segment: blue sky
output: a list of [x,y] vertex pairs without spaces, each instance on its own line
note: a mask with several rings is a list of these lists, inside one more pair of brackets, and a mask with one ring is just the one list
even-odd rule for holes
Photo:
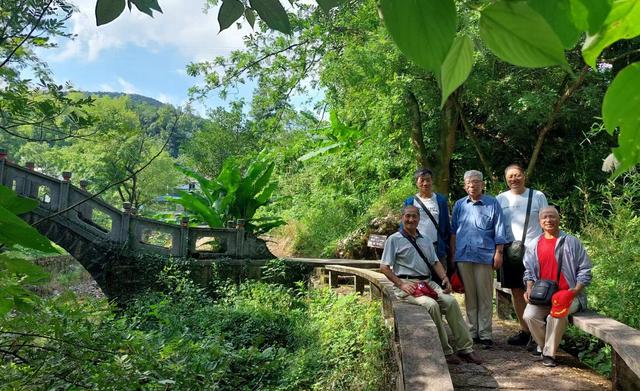
[[[41,55],[49,65],[58,83],[71,82],[76,89],[88,91],[105,91],[135,93],[151,97],[166,103],[181,105],[185,103],[188,97],[187,89],[200,81],[186,75],[185,66],[192,61],[210,60],[216,56],[229,54],[233,50],[244,48],[242,36],[251,32],[248,26],[239,31],[233,26],[218,35],[217,10],[212,10],[207,14],[203,13],[204,0],[159,0],[164,13],[156,13],[154,19],[135,10],[129,12],[127,8],[117,20],[104,26],[96,27],[94,13],[95,0],[74,0],[79,10],[68,23],[69,30],[78,36],[73,40],[61,40],[58,48],[45,50]],[[240,97],[250,98],[250,87],[245,87],[228,96],[228,100]],[[226,102],[213,95],[206,103],[208,107],[225,106]]]

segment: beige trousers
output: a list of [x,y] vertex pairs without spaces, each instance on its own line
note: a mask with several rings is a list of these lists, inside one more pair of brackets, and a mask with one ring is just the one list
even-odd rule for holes
[[[455,352],[464,353],[469,353],[473,351],[472,347],[473,343],[467,327],[456,299],[452,295],[443,293],[441,287],[432,281],[429,281],[429,286],[438,293],[438,299],[436,300],[426,296],[415,297],[406,293],[396,286],[393,290],[397,298],[403,299],[412,304],[416,304],[425,307],[433,320],[437,328],[440,341],[445,355],[449,355]],[[443,313],[446,319],[453,336],[453,348],[449,343],[447,335],[442,318]],[[419,281],[417,280],[405,280],[408,281]]]
[[[528,304],[526,305],[523,317],[528,326],[532,336],[542,351],[543,356],[555,357],[557,350],[567,326],[568,322],[568,317],[558,318],[554,318],[549,314],[552,307]],[[577,312],[580,307],[579,299],[575,298],[572,303],[569,310],[569,315]]]
[[458,262],[457,267],[464,284],[465,290],[465,305],[467,317],[470,327],[471,338],[492,339],[493,286],[493,270],[492,265],[483,264],[468,262]]

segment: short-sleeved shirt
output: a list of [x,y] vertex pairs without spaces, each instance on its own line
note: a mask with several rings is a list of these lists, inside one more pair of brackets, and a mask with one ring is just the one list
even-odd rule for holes
[[[388,237],[385,243],[381,263],[390,266],[395,275],[424,276],[430,276],[429,268],[409,240],[403,236],[401,232],[396,232]],[[435,264],[438,259],[433,246],[431,242],[420,234],[417,235],[416,242],[431,265]]]
[[468,262],[484,264],[492,264],[496,245],[509,243],[506,233],[501,206],[493,196],[483,195],[478,201],[473,202],[468,196],[460,199],[454,205],[452,216],[452,233],[456,235],[456,247],[455,258],[456,262]]
[[[420,214],[420,218],[418,226],[418,231],[429,240],[433,243],[438,241],[437,229],[427,214],[418,202],[414,200],[414,204],[418,209]],[[419,198],[432,215],[435,221],[438,221],[440,212],[435,192],[430,198],[421,198],[418,193],[414,196]]]
[[526,216],[527,205],[529,197],[530,191],[532,192],[532,201],[525,245],[527,245],[543,232],[539,224],[539,211],[548,205],[545,195],[539,191],[526,188],[524,193],[520,194],[514,194],[510,191],[506,191],[498,195],[496,198],[500,204],[505,221],[506,229],[510,241],[521,240]]

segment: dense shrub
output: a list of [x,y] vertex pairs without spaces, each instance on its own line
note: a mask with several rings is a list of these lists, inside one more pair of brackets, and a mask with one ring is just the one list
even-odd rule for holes
[[4,389],[23,390],[75,389],[84,388],[105,390],[156,389],[191,390],[195,389],[228,390],[369,390],[386,389],[385,380],[392,372],[387,366],[389,338],[377,304],[366,301],[355,295],[338,296],[328,290],[307,292],[272,284],[252,282],[230,287],[220,300],[214,302],[185,277],[171,271],[163,276],[173,288],[172,292],[152,293],[140,298],[125,311],[119,314],[104,301],[79,301],[69,295],[47,299],[43,307],[33,313],[17,315],[1,321],[0,329],[0,382]]
[[584,228],[581,238],[586,244],[594,265],[593,272],[593,281],[588,290],[588,295],[591,307],[608,316],[616,319],[634,328],[640,328],[640,243],[638,239],[640,235],[640,219],[636,204],[639,200],[640,176],[636,174],[635,179],[627,183],[623,194],[610,198],[610,205],[611,213],[605,219],[601,217]]

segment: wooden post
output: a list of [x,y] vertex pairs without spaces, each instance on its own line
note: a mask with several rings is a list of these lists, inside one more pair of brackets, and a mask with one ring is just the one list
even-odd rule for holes
[[355,291],[358,293],[363,294],[364,292],[365,279],[359,276],[355,276]]
[[510,319],[516,316],[513,308],[511,294],[506,292],[501,289],[495,289],[496,295],[496,311],[499,319]]
[[335,288],[338,287],[338,272],[333,271],[329,271],[329,284],[331,288]]

